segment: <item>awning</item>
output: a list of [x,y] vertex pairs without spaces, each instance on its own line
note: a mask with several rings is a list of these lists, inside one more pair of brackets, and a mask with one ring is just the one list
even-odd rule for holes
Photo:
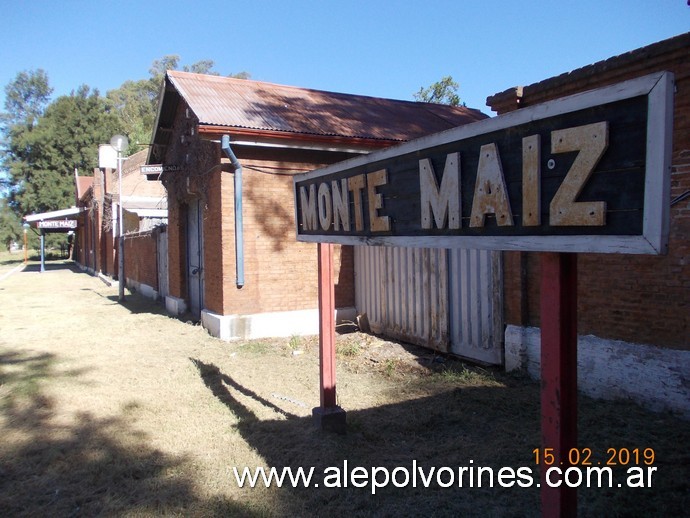
[[70,207],[72,208],[52,211],[24,216],[24,220],[28,223],[45,221],[66,220],[75,220],[78,215],[87,209],[80,207]]
[[41,262],[40,271],[45,272],[45,232],[68,232],[77,228],[77,216],[86,210],[84,207],[71,207],[71,208],[29,215],[22,218],[28,223],[36,223],[36,227],[41,230],[40,236],[41,240]]

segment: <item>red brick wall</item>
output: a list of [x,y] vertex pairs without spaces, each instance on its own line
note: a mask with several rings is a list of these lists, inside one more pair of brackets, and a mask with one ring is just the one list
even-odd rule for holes
[[85,247],[88,243],[87,238],[87,231],[85,227],[89,218],[82,213],[78,218],[78,226],[75,232],[74,251],[73,256],[78,263],[83,266],[88,266],[86,262],[86,251]]
[[74,256],[79,264],[92,270],[98,270],[100,257],[100,233],[96,224],[96,213],[88,210],[89,199],[85,201],[87,210],[80,215],[78,219],[78,226],[75,232],[76,237],[75,242],[75,255]]
[[186,217],[184,209],[176,199],[174,192],[170,192],[168,196],[168,225],[167,229],[168,235],[168,287],[169,295],[177,298],[186,299],[186,289],[185,270],[186,261],[184,228],[183,223]]
[[[669,253],[665,256],[639,256],[600,254],[580,254],[578,258],[578,329],[580,334],[593,334],[599,337],[651,344],[690,351],[690,198],[671,206]],[[676,87],[674,114],[674,135],[670,201],[690,189],[690,33],[677,38],[665,41],[525,88],[519,106],[528,106],[563,96],[663,70],[675,73]],[[505,323],[539,326],[539,254],[510,252],[504,254]],[[514,94],[508,91],[488,99],[493,109],[501,113],[518,108]]]
[[147,285],[158,291],[157,250],[157,242],[155,234],[148,232],[125,235],[125,250],[124,254],[125,264],[125,278],[131,280]]
[[102,230],[101,237],[101,272],[107,275],[114,276],[115,274],[114,255],[113,234],[112,230]]
[[[312,170],[323,165],[348,158],[348,154],[262,147],[235,146],[234,151],[243,166],[243,216],[245,285],[239,290],[236,285],[234,206],[234,174],[227,158],[222,159],[219,143],[200,140],[194,117],[188,118],[183,101],[179,106],[165,163],[184,164],[184,170],[170,174],[162,179],[168,190],[168,243],[169,293],[177,297],[187,299],[185,282],[186,246],[184,231],[186,224],[185,204],[192,198],[198,198],[203,203],[204,269],[204,308],[221,315],[312,309],[318,306],[317,257],[316,245],[296,242],[295,230],[292,174]],[[352,247],[336,248],[336,307],[354,306],[354,261]]]
[[232,192],[227,186],[232,180],[230,173],[223,173],[219,168],[209,175],[209,184],[207,200],[204,212],[204,226],[203,230],[204,244],[204,288],[205,308],[217,314],[224,314],[224,303],[223,299],[224,289],[224,277],[231,275],[234,279],[234,272],[227,273],[224,267],[223,256],[234,253],[234,243],[228,243],[223,241],[223,220],[222,211],[227,209],[228,201],[223,199],[229,196],[232,203]]
[[[213,268],[222,271],[223,301],[223,314],[240,314],[307,309],[318,307],[317,245],[297,242],[295,235],[295,216],[292,175],[276,174],[277,171],[302,171],[314,169],[317,165],[307,162],[291,163],[260,160],[245,157],[241,159],[243,166],[243,216],[245,285],[239,290],[236,285],[234,209],[234,175],[227,172],[216,174],[221,187],[216,190],[220,195],[209,200],[210,213],[204,230],[222,225],[222,248],[224,252],[222,268]],[[351,247],[336,247],[334,260],[336,289],[336,307],[354,306],[354,292],[353,253]],[[222,221],[217,217],[219,204],[222,212]],[[210,248],[207,248],[206,260],[213,260],[209,255]],[[208,267],[206,280],[208,286],[210,272]],[[212,303],[207,293],[207,304]]]

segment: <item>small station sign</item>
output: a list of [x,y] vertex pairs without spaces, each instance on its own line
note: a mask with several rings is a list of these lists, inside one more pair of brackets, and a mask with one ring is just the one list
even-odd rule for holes
[[176,172],[182,170],[182,166],[176,165],[153,164],[151,165],[144,165],[140,166],[140,174],[145,175],[149,175],[160,174],[166,172]]
[[78,224],[76,220],[64,219],[66,220],[45,220],[37,222],[37,227],[41,229],[50,230],[72,230],[77,228]]
[[673,89],[673,74],[662,72],[530,107],[425,137],[294,177],[297,235],[299,241],[380,245],[538,251],[663,254],[667,249]]

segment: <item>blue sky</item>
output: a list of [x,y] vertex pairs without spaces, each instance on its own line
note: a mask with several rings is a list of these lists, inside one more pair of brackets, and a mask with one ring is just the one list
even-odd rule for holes
[[146,79],[151,62],[167,54],[180,54],[182,65],[211,58],[222,75],[247,70],[253,79],[304,87],[410,100],[414,92],[450,74],[460,85],[460,95],[467,105],[489,113],[485,103],[486,97],[515,85],[526,85],[690,30],[690,8],[685,0],[637,0],[515,1],[493,0],[389,1],[367,0],[328,1],[286,0],[277,1],[81,0],[0,0],[2,18],[0,34],[0,110],[4,105],[4,87],[22,70],[46,69],[56,97],[86,84],[104,93],[128,80]]

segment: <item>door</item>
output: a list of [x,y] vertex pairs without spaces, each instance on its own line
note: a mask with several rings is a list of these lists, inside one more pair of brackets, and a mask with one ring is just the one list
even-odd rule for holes
[[204,289],[203,248],[203,205],[196,199],[189,203],[187,214],[187,279],[189,306],[190,312],[195,319],[200,319],[201,310],[203,309]]

